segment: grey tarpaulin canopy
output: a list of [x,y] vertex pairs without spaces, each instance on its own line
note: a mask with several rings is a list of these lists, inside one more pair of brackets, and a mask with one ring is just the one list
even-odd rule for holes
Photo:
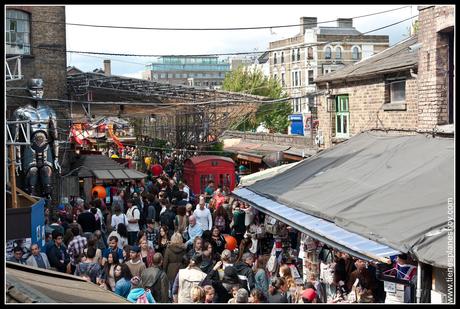
[[[252,193],[304,213],[332,222],[338,227],[403,252],[411,252],[422,262],[439,267],[447,267],[447,246],[448,199],[454,197],[454,138],[441,138],[422,135],[392,135],[376,132],[362,133],[339,145],[322,152],[273,177],[259,181],[243,190],[249,189]],[[234,193],[238,195],[238,189]]]
[[138,171],[124,167],[120,164],[108,157],[103,155],[82,155],[75,163],[72,167],[75,171],[78,170],[78,175],[80,178],[91,177],[95,177],[102,180],[111,179],[121,180],[124,179],[126,180],[131,179],[141,179],[147,177],[147,175]]

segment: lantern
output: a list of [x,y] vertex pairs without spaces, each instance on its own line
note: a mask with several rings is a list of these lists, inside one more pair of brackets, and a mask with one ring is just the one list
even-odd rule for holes
[[155,164],[151,167],[151,171],[153,175],[153,176],[157,177],[161,175],[163,173],[163,169],[161,165],[159,164]]
[[236,238],[230,235],[225,235],[224,238],[226,242],[226,244],[225,248],[231,251],[235,250],[237,246],[237,242]]
[[106,198],[106,190],[103,186],[99,185],[94,187],[93,186],[92,193],[93,196],[94,192],[97,192],[98,194],[98,198],[102,199]]

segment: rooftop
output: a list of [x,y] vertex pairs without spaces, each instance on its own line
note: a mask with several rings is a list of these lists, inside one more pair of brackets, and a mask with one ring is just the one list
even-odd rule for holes
[[347,66],[342,69],[336,71],[317,78],[314,82],[318,83],[343,79],[358,79],[365,78],[371,75],[375,75],[404,70],[418,66],[418,53],[411,47],[417,44],[417,37],[413,36],[366,59]]

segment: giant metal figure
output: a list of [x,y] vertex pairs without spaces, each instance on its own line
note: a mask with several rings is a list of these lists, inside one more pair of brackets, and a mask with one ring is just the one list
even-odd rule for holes
[[[31,79],[28,84],[28,88],[30,93],[34,99],[33,103],[15,110],[14,115],[15,120],[31,120],[31,145],[21,149],[21,145],[16,147],[16,171],[18,175],[20,170],[26,175],[26,189],[31,195],[51,198],[52,187],[51,184],[51,179],[54,167],[59,174],[61,173],[61,168],[58,161],[59,145],[57,130],[57,123],[56,114],[52,108],[41,103],[40,102],[43,96],[43,79]],[[42,190],[42,194],[38,195],[37,186],[40,179]],[[17,138],[20,129],[18,124],[15,133]]]

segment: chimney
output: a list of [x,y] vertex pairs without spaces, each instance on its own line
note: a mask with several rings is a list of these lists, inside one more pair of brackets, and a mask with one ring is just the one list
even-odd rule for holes
[[302,36],[304,34],[306,29],[311,29],[316,27],[317,25],[317,17],[300,17],[300,32]]
[[351,18],[338,18],[337,21],[337,27],[342,28],[353,28],[353,19]]
[[111,61],[109,60],[104,60],[104,72],[105,76],[111,76]]

